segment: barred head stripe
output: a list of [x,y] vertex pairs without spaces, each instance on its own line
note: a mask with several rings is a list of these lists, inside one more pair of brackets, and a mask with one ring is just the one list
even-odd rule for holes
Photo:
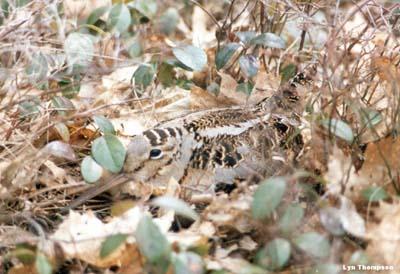
[[154,130],[148,130],[144,132],[143,131],[143,135],[149,140],[151,145],[155,146],[159,144],[158,141],[158,136],[152,131]]
[[174,128],[168,128],[166,129],[170,136],[175,137],[176,137],[176,132]]
[[154,129],[154,130],[158,135],[161,141],[162,140],[163,140],[167,138],[168,136],[168,134],[166,130],[164,129]]

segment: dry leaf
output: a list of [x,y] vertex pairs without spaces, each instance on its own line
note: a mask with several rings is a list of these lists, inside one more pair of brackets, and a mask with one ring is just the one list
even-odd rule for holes
[[[381,219],[378,224],[372,223],[368,225],[367,234],[367,238],[371,241],[367,248],[367,255],[372,258],[374,263],[378,263],[383,265],[394,266],[395,268],[400,265],[400,257],[397,255],[400,248],[400,204],[397,199],[394,204],[390,204],[380,203],[380,208],[376,210],[377,216]],[[385,272],[394,274],[399,272],[396,268],[393,272]]]
[[367,148],[364,154],[365,160],[359,174],[365,180],[369,182],[369,185],[381,186],[387,189],[395,195],[397,195],[392,187],[392,181],[398,185],[399,185],[400,171],[400,164],[399,160],[400,150],[400,138],[387,137],[376,142],[368,144]]

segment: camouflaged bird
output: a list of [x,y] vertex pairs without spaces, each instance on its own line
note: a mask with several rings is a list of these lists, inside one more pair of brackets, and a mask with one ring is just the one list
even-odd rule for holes
[[[290,166],[303,147],[302,135],[299,133],[301,106],[300,98],[296,88],[296,82],[304,78],[298,76],[294,80],[279,89],[277,93],[253,106],[239,106],[226,108],[206,110],[193,113],[161,123],[139,135],[133,137],[127,149],[127,154],[123,171],[127,180],[119,182],[125,183],[124,189],[129,189],[129,184],[145,183],[157,186],[166,185],[172,177],[185,189],[192,193],[198,193],[213,192],[218,184],[233,184],[242,180],[257,180],[282,173],[286,167]],[[122,183],[115,183],[95,188],[79,197],[79,201],[74,202],[74,206],[105,191]]]
[[284,89],[279,93],[267,99],[252,107],[241,107],[217,109],[198,112],[183,117],[159,124],[155,128],[145,131],[140,135],[134,137],[128,147],[124,168],[124,172],[132,175],[133,181],[145,182],[156,185],[165,184],[172,178],[178,181],[180,185],[198,193],[211,192],[218,183],[231,184],[241,180],[261,178],[278,174],[283,167],[288,165],[300,151],[303,144],[301,136],[298,131],[300,119],[296,110],[299,103],[299,98],[295,90]]

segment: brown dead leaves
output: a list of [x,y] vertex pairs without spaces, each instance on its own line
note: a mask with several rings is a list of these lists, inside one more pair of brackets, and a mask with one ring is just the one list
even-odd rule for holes
[[[362,214],[366,224],[366,231],[363,238],[369,241],[369,243],[366,251],[369,257],[376,263],[395,266],[400,264],[397,254],[400,247],[400,205],[397,196],[396,190],[399,187],[400,167],[398,156],[400,152],[400,138],[395,138],[390,136],[376,142],[368,144],[364,156],[364,162],[361,169],[357,172],[354,169],[351,158],[347,156],[339,149],[336,146],[329,158],[328,170],[325,176],[329,193],[337,195],[343,193],[344,197],[351,199]],[[360,195],[365,188],[376,186],[384,188],[394,200],[376,203],[371,203],[367,201]],[[355,218],[347,218],[348,222],[353,222]],[[345,212],[347,216],[351,211],[347,209]],[[354,223],[351,228],[355,228]]]

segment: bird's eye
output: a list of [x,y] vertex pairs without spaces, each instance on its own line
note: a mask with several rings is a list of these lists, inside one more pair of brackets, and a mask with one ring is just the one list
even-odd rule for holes
[[157,159],[161,158],[162,154],[162,151],[159,149],[152,149],[150,152],[150,158],[153,159]]

